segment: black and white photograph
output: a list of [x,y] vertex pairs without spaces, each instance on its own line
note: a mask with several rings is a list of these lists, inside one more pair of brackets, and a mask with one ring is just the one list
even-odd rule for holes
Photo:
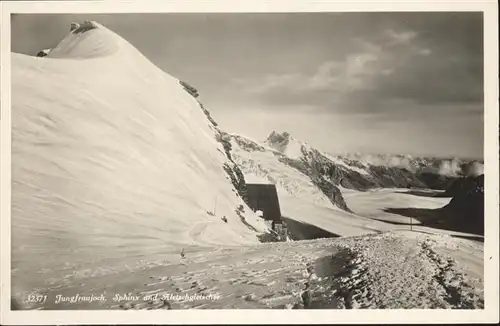
[[[498,108],[485,105],[485,15],[483,11],[426,11],[200,12],[10,12],[9,53],[2,44],[2,56],[9,56],[9,88],[2,86],[2,98],[9,91],[9,114],[2,113],[2,129],[9,127],[10,176],[7,184],[9,212],[10,256],[8,268],[1,266],[9,275],[10,311],[93,311],[264,309],[269,311],[318,310],[483,310],[498,300],[498,283],[486,283],[485,259],[498,265],[498,256],[486,256],[487,219],[494,219],[498,228],[498,172],[486,173],[490,158],[498,159],[498,147],[486,158],[485,115],[498,116]],[[485,189],[494,189],[494,210],[485,210]],[[495,285],[497,297],[489,302],[485,291]]]

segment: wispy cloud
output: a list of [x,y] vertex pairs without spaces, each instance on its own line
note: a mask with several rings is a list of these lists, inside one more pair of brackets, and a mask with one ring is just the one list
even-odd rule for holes
[[414,31],[396,31],[392,29],[387,29],[384,33],[389,39],[391,44],[407,44],[417,37],[417,33]]
[[[371,39],[358,37],[354,38],[351,44],[345,44],[353,49],[343,57],[325,61],[307,71],[288,73],[274,73],[248,78],[235,78],[234,80],[243,92],[257,96],[268,104],[282,105],[287,104],[291,106],[307,104],[330,110],[340,111],[373,110],[384,107],[386,103],[399,99],[424,103],[460,103],[464,101],[474,101],[481,103],[481,84],[474,84],[475,75],[467,74],[456,76],[458,71],[465,71],[457,65],[465,63],[459,60],[443,60],[439,56],[430,58],[434,53],[433,46],[439,51],[439,44],[430,44],[420,39],[417,32],[406,29],[398,30],[393,28],[382,30],[378,35],[373,35]],[[473,74],[481,73],[480,69]]]
[[233,78],[233,82],[242,87],[244,91],[253,94],[264,94],[272,92],[279,92],[290,93],[288,92],[302,93],[319,92],[327,90],[334,92],[341,92],[357,90],[367,87],[366,81],[372,76],[378,74],[386,74],[390,73],[390,69],[380,69],[375,65],[379,58],[379,54],[375,50],[370,52],[362,52],[350,54],[343,61],[328,61],[324,62],[315,68],[313,73],[295,73],[269,74],[255,78],[247,78],[241,77],[237,78]]
[[425,56],[429,56],[432,52],[433,51],[427,48],[423,48],[419,50],[418,49],[418,54]]

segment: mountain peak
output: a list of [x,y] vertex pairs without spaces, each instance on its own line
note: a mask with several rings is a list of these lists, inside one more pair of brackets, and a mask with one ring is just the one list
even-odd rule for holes
[[[258,235],[268,230],[265,222],[245,206],[243,195],[244,177],[231,158],[229,146],[200,104],[180,83],[178,79],[157,67],[121,36],[94,22],[71,25],[73,29],[44,59],[12,53],[12,129],[13,141],[12,170],[13,180],[12,199],[15,235],[14,248],[20,248],[28,243],[33,250],[12,250],[14,261],[34,261],[42,249],[52,253],[69,264],[86,257],[94,257],[97,253],[104,259],[130,256],[130,252],[147,252],[149,247],[176,248],[194,245],[228,245],[258,243]],[[49,144],[53,150],[41,152],[38,144]],[[61,261],[47,261],[45,267],[51,270]],[[31,269],[29,264],[15,265],[22,271]],[[67,260],[64,250],[79,254]],[[42,188],[43,201],[35,195]],[[44,155],[38,160],[29,159],[37,154]],[[228,223],[220,222],[223,217]]]
[[275,131],[272,131],[270,135],[268,137],[266,141],[266,142],[271,143],[282,142],[290,139],[291,137],[289,133],[285,131],[285,132],[280,133]]
[[49,57],[53,58],[78,59],[102,57],[106,57],[117,53],[127,42],[120,36],[95,21],[87,20],[81,23],[72,22],[69,29],[69,32],[57,46],[50,51]]
[[292,137],[288,132],[284,132],[280,133],[273,131],[268,137],[266,141],[265,140],[266,145],[282,153],[291,158],[298,158],[302,157],[302,150],[304,143],[301,142]]

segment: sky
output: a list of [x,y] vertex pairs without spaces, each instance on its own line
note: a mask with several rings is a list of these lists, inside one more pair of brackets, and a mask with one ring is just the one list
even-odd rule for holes
[[411,154],[417,156],[457,157],[483,159],[483,18],[480,12],[453,12],[323,13],[138,14],[74,15],[20,14],[12,17],[12,52],[34,55],[42,49],[56,46],[68,32],[71,21],[95,20],[125,38],[161,69],[197,88],[202,102],[224,131],[247,136],[261,142],[273,131],[288,132],[293,136],[329,153]]

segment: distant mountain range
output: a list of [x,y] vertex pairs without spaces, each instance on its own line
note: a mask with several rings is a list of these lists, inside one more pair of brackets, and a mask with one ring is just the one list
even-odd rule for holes
[[[367,155],[355,154],[343,156],[334,156],[320,151],[308,144],[297,140],[287,132],[279,133],[273,131],[262,144],[242,136],[226,134],[239,149],[251,153],[258,152],[272,154],[277,161],[294,169],[308,177],[313,184],[336,206],[346,211],[350,211],[345,202],[340,191],[339,187],[352,190],[363,191],[378,188],[387,188],[430,189],[447,190],[453,182],[468,176],[472,178],[482,172],[482,162],[473,160],[412,157],[408,155]],[[246,163],[244,158],[239,159],[240,168],[248,173],[257,174],[272,182],[276,182],[276,176],[266,170],[266,163],[270,164],[268,159],[259,161],[256,168],[254,163],[249,171],[248,160],[256,161],[255,156],[249,155]],[[238,151],[234,154],[238,157]]]

